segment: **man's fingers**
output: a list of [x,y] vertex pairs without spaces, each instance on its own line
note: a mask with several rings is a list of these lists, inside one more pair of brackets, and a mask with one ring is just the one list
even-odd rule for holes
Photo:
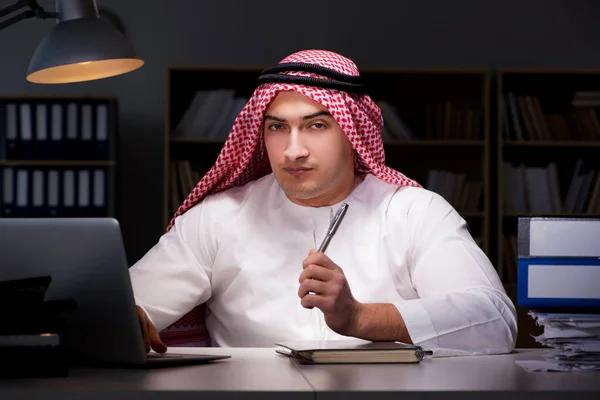
[[299,283],[301,283],[307,279],[313,279],[321,281],[329,281],[332,276],[332,271],[319,265],[312,264],[303,269],[299,277]]
[[318,264],[320,265],[325,263],[330,262],[330,260],[327,255],[323,253],[319,253],[315,251],[311,250],[311,251],[307,257],[303,260],[303,268],[306,268],[308,265],[313,264]]
[[153,350],[159,353],[164,353],[167,351],[167,347],[161,339],[158,333],[158,332],[154,326],[149,320],[148,322],[148,326],[149,338],[150,344]]
[[146,353],[150,352],[150,341],[147,323],[148,321],[144,311],[141,308],[137,307],[137,311],[142,331],[143,335],[144,344]]
[[333,270],[340,268],[325,254],[321,253],[312,253],[304,259],[302,265],[304,269],[313,264],[319,265],[328,269]]
[[313,294],[308,294],[301,298],[301,304],[304,308],[311,309],[315,307],[320,308],[321,308],[325,301],[325,297],[321,295]]
[[298,295],[301,299],[310,293],[323,294],[327,294],[327,288],[328,284],[325,282],[313,279],[305,279],[300,285],[298,291]]

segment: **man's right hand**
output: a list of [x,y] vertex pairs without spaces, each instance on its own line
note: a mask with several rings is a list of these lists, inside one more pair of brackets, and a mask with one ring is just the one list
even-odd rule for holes
[[157,330],[146,314],[143,309],[136,305],[136,308],[140,322],[143,334],[144,344],[146,353],[149,353],[151,348],[158,353],[164,353],[167,351],[167,347],[161,340]]

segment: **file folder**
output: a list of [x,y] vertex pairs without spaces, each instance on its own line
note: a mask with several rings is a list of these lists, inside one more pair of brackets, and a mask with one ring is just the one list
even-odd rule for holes
[[518,305],[533,308],[600,308],[600,257],[529,257],[518,259]]
[[518,228],[517,300],[519,305],[534,308],[575,308],[600,307],[600,218],[548,217],[519,217]]

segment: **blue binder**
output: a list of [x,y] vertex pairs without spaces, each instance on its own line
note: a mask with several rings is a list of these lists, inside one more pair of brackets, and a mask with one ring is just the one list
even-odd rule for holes
[[[600,307],[600,257],[530,257],[518,259],[518,305],[533,308],[595,308]],[[565,274],[568,268],[569,274]]]
[[533,308],[600,308],[600,217],[554,217],[519,217],[518,225],[517,305]]

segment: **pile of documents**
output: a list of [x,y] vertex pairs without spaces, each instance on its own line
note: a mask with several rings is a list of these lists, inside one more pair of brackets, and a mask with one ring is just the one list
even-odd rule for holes
[[544,346],[552,348],[545,354],[545,360],[535,363],[537,370],[572,371],[600,371],[600,314],[572,313],[549,313],[534,311],[530,311],[529,315],[535,320],[538,325],[543,326],[543,334],[534,337],[536,341]]

